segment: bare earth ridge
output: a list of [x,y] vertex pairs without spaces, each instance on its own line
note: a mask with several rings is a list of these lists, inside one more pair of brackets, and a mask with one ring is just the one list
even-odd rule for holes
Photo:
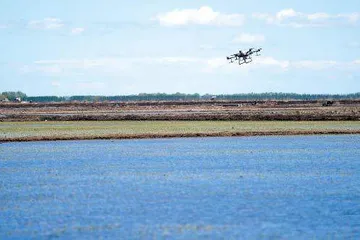
[[360,100],[343,100],[341,101],[206,101],[147,102],[118,102],[84,103],[77,102],[73,103],[0,103],[0,141],[76,140],[87,139],[119,139],[142,138],[193,137],[238,136],[323,134],[360,134]]
[[353,120],[360,120],[360,100],[343,100],[339,101],[230,101],[167,101],[153,102],[110,102],[88,103],[77,102],[67,103],[0,103],[0,121],[53,121],[106,120],[211,120],[287,120],[300,121]]

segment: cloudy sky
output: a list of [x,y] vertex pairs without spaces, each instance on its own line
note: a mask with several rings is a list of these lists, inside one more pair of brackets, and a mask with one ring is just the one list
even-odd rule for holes
[[[303,93],[349,93],[360,92],[360,6],[358,0],[292,0],[234,0],[200,1],[135,0],[131,1],[119,0],[0,0],[0,91],[22,91],[30,95],[57,95],[61,96],[87,94],[102,95],[115,95],[164,92],[203,93],[290,92]],[[226,62],[226,56],[248,47],[263,47],[262,56],[254,58],[252,64],[240,66]]]

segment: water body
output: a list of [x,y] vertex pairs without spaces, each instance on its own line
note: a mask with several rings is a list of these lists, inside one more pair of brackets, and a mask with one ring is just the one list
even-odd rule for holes
[[25,238],[97,238],[101,237],[113,239],[335,239],[360,239],[360,135],[355,135],[328,136],[303,136],[157,139],[143,140],[71,141],[48,142],[0,143],[0,239]]

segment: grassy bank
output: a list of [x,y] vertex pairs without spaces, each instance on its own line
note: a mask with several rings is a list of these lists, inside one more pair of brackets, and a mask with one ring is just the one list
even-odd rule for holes
[[222,136],[240,136],[263,135],[288,135],[311,134],[360,134],[360,121],[331,121],[317,122],[273,121],[170,121],[98,121],[94,122],[84,121],[78,121],[70,122],[66,122],[0,122],[0,141],[25,141],[48,140],[103,139],[151,138],[170,137]]

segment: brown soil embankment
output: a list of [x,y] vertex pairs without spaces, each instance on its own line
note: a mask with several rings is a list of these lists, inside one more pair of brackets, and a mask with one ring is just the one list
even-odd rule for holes
[[0,104],[0,121],[4,122],[9,121],[79,121],[84,120],[88,121],[133,120],[186,120],[223,120],[246,121],[270,121],[274,120],[299,121],[323,121],[360,120],[360,100],[342,100],[340,101],[187,101],[143,102],[124,102],[76,103],[4,103]]
[[165,138],[175,138],[198,137],[226,137],[265,136],[279,136],[302,135],[325,135],[332,134],[330,135],[349,134],[360,134],[360,130],[313,130],[311,131],[284,131],[244,132],[228,132],[206,133],[172,133],[166,134],[162,133],[150,134],[113,134],[94,136],[38,136],[22,137],[7,139],[0,139],[0,143],[3,142],[18,142],[41,141],[49,141],[72,140],[101,140],[124,139],[142,139]]

